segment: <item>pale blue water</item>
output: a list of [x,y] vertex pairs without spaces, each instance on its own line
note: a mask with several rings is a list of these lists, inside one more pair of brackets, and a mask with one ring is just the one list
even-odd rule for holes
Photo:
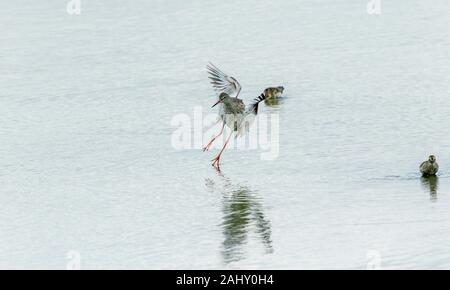
[[[450,268],[450,127],[450,2],[443,0],[429,2],[416,0],[382,1],[382,15],[367,15],[365,1],[253,1],[131,1],[82,0],[81,15],[67,15],[65,1],[17,1],[1,1],[0,11],[0,268],[67,268],[69,251],[79,252],[82,268],[119,268],[182,269],[224,268],[363,269],[373,262],[373,252],[380,268]],[[260,106],[263,113],[277,112],[280,119],[280,154],[276,160],[261,160],[259,151],[226,150],[220,175],[209,164],[216,151],[204,153],[199,150],[176,150],[171,146],[172,118],[178,114],[193,115],[194,106],[202,106],[205,113],[215,112],[211,107],[214,97],[203,67],[211,60],[242,83],[245,102],[259,95],[266,86],[284,85],[286,98],[276,107]],[[436,155],[441,168],[438,184],[419,178],[418,165],[432,153]]]

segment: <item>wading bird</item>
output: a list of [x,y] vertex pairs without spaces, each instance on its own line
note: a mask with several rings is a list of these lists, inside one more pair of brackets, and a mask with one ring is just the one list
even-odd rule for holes
[[423,176],[432,176],[436,175],[439,169],[439,166],[436,161],[436,157],[434,155],[430,155],[428,160],[424,162],[420,165],[420,170]]
[[237,98],[241,90],[241,86],[235,78],[228,76],[211,63],[207,67],[207,69],[211,83],[219,96],[217,102],[211,107],[219,106],[219,117],[223,124],[220,132],[212,138],[208,144],[202,150],[207,151],[215,140],[222,134],[226,124],[231,130],[231,132],[225,143],[217,156],[210,161],[215,161],[211,164],[219,169],[221,156],[232,136],[235,132],[235,137],[245,135],[258,112],[258,104],[267,98],[263,93],[257,98],[247,107],[241,99]]

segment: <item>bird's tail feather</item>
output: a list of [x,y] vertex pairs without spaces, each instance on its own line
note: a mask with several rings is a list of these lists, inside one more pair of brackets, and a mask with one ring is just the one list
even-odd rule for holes
[[249,109],[249,113],[252,113],[256,115],[258,112],[258,107],[259,103],[267,98],[267,97],[263,92],[259,97],[255,98],[251,104],[250,105]]
[[258,112],[258,107],[259,103],[266,99],[268,97],[263,93],[258,97],[256,98],[252,101],[247,109],[243,122],[240,127],[237,133],[236,137],[245,135],[249,130],[250,126],[254,121]]

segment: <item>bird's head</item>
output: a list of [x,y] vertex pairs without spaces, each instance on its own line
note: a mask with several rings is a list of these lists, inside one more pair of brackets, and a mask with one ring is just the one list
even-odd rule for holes
[[229,97],[229,95],[225,93],[221,93],[219,96],[219,100],[211,107],[215,107],[217,104],[222,103],[223,103],[224,100]]
[[278,89],[278,90],[281,94],[282,92],[283,94],[284,88],[283,86],[279,86]]
[[436,157],[434,155],[430,155],[429,158],[429,162],[433,163],[436,162]]

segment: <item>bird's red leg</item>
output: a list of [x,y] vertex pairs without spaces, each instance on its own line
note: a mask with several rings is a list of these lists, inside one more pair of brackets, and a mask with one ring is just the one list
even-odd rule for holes
[[230,134],[223,147],[217,156],[213,159],[210,161],[215,161],[211,164],[214,166],[216,165],[217,168],[219,168],[219,164],[221,155],[225,149],[230,140],[231,137],[234,132],[233,130]]
[[219,137],[223,132],[225,124],[225,123],[224,121],[221,129],[221,130],[217,135],[213,137],[209,143],[203,148],[203,151],[205,151],[209,150],[210,147],[217,137]]

